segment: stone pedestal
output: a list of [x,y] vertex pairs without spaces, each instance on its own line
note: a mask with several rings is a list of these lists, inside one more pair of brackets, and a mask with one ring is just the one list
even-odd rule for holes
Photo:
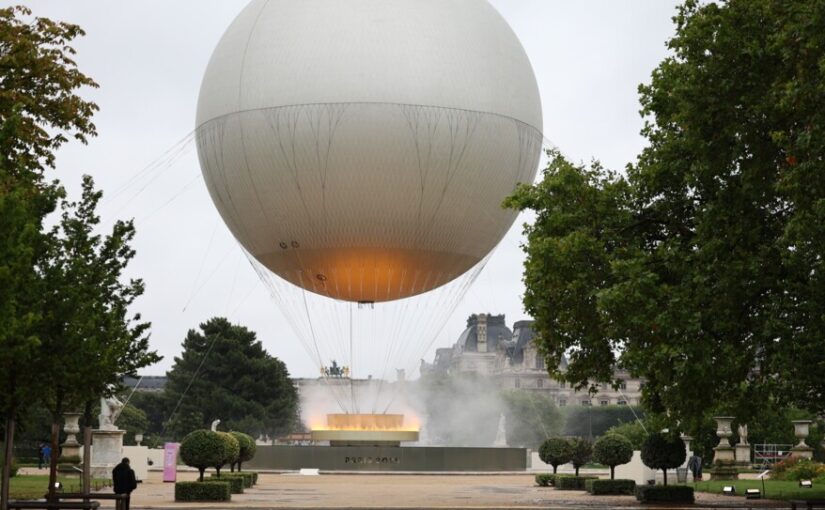
[[790,455],[793,457],[801,457],[811,459],[813,458],[813,453],[814,449],[806,444],[805,440],[809,434],[809,430],[812,420],[797,420],[792,422],[794,426],[795,437],[799,440],[799,443],[791,449]]
[[122,430],[93,430],[93,439],[91,459],[91,476],[94,478],[111,479],[111,473],[114,467],[122,461],[123,453],[123,438],[126,432]]
[[738,478],[738,472],[735,466],[736,460],[735,453],[735,449],[730,443],[729,439],[732,435],[731,425],[735,417],[725,416],[718,416],[713,418],[717,423],[717,430],[716,435],[720,438],[720,442],[714,449],[714,458],[712,470],[710,470],[711,480],[730,480]]
[[694,438],[685,434],[681,434],[681,438],[685,444],[686,454],[685,460],[681,467],[687,468],[688,463],[690,458],[693,454],[691,447],[691,443]]
[[82,446],[77,440],[76,436],[80,431],[79,420],[82,415],[81,413],[64,413],[64,431],[67,436],[66,440],[61,446],[62,453],[61,456],[67,458],[76,458],[79,462],[82,456]]

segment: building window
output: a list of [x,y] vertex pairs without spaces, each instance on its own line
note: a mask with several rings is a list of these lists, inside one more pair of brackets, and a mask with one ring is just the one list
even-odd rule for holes
[[544,383],[543,379],[538,379],[536,384],[537,388],[543,388],[543,383]]
[[588,399],[584,400],[582,400],[581,403],[582,406],[591,406],[591,401]]
[[603,400],[605,399],[601,400],[600,401],[600,405],[603,406],[608,406],[609,404],[609,400]]
[[619,383],[619,389],[624,390],[628,389],[627,388],[627,385],[625,381],[623,380],[622,379]]
[[559,382],[559,386],[561,389],[565,389],[566,387],[566,383],[564,382]]
[[627,401],[623,400],[620,400],[616,402],[618,403],[616,404],[621,405],[627,405]]
[[559,399],[559,407],[565,407],[567,404],[567,400],[565,399]]
[[535,364],[535,368],[538,370],[544,370],[545,368],[545,362],[544,357],[539,354],[537,354]]
[[520,379],[519,377],[515,377],[514,384],[515,384],[515,388],[520,388]]

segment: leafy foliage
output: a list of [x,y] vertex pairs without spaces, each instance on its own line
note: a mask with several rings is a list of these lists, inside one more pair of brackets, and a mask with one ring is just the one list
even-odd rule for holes
[[652,432],[645,440],[642,446],[641,453],[641,457],[644,464],[653,469],[659,469],[663,470],[664,480],[664,484],[667,485],[667,469],[672,469],[680,466],[684,463],[686,456],[686,449],[684,441],[679,437],[673,434],[665,434],[657,432]]
[[575,476],[579,477],[579,468],[589,462],[593,455],[593,443],[589,440],[585,438],[572,438],[569,439],[571,446],[571,464],[573,465],[575,472]]
[[586,476],[556,475],[554,486],[557,490],[585,490],[586,481],[598,478],[594,476]]
[[216,468],[217,476],[221,476],[220,471],[224,465],[229,464],[231,465],[238,461],[240,454],[240,445],[238,440],[232,434],[225,432],[216,432],[219,436],[223,443],[223,455],[221,461],[214,466]]
[[[747,422],[772,398],[815,412],[825,411],[824,351],[820,347],[825,331],[825,230],[825,52],[825,7],[820,1],[774,2],[767,0],[712,2],[686,1],[675,16],[676,32],[668,44],[671,54],[653,71],[650,83],[639,87],[648,144],[623,178],[598,166],[574,166],[555,152],[540,184],[520,187],[506,205],[536,211],[536,222],[526,227],[525,301],[552,372],[563,354],[571,354],[565,379],[580,387],[612,379],[615,365],[645,378],[644,403],[651,412],[667,412],[671,423],[693,434],[710,413],[727,412]],[[804,358],[806,370],[797,369]]]
[[[195,427],[205,427],[218,417],[229,429],[243,431],[255,437],[262,434],[274,436],[288,431],[298,404],[298,395],[284,363],[266,352],[254,333],[243,326],[232,324],[224,318],[214,318],[200,325],[200,331],[190,330],[183,344],[183,351],[167,374],[168,380],[165,390],[167,401],[172,407],[180,401],[180,405],[167,429],[177,437],[184,435]],[[186,398],[181,400],[181,396],[188,387]]]
[[593,446],[593,457],[595,462],[609,466],[611,474],[611,480],[615,478],[615,466],[625,464],[631,461],[634,449],[631,441],[624,436],[617,433],[610,433],[604,435],[597,440]]
[[176,482],[175,487],[175,501],[180,502],[198,502],[221,501],[230,501],[231,497],[230,482],[226,481],[211,481],[183,482]]
[[535,481],[538,486],[545,487],[552,486],[554,482],[556,475],[548,473],[540,473],[535,475]]
[[689,486],[681,485],[670,486],[650,485],[637,485],[635,489],[636,499],[643,503],[694,503],[694,488]]
[[774,466],[771,471],[771,480],[778,480],[795,481],[804,480],[813,480],[822,477],[825,473],[825,465],[802,457],[794,456],[785,459]]
[[642,445],[647,435],[645,428],[642,424],[636,421],[624,423],[612,427],[607,430],[605,435],[612,434],[620,435],[629,440],[632,446],[632,450],[641,450]]
[[559,433],[564,419],[550,396],[540,393],[521,390],[514,390],[502,393],[504,408],[507,441],[508,445],[535,448],[548,437]]
[[555,474],[559,465],[565,464],[571,461],[572,457],[572,445],[568,439],[561,437],[552,437],[545,440],[541,445],[539,449],[539,456],[542,461],[549,465],[553,466],[553,473]]
[[200,474],[200,480],[202,483],[205,470],[210,467],[221,465],[224,463],[227,455],[227,446],[225,441],[219,433],[208,430],[195,430],[181,440],[180,455],[183,462],[187,465],[198,469]]
[[634,480],[620,479],[603,480],[599,479],[594,479],[585,481],[585,488],[591,495],[634,495],[636,485]]
[[231,431],[230,434],[238,441],[239,447],[239,454],[234,464],[237,464],[238,470],[239,472],[241,470],[242,462],[248,461],[253,459],[256,451],[256,444],[254,439],[250,436],[241,432]]
[[564,408],[565,420],[564,435],[568,436],[591,437],[599,437],[609,429],[622,423],[636,421],[637,416],[642,417],[646,416],[644,410],[637,406],[631,407],[624,405],[609,405],[607,406],[569,406]]

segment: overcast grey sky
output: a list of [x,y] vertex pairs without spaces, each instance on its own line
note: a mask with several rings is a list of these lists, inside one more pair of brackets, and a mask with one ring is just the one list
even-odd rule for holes
[[[93,174],[98,186],[111,193],[192,131],[200,81],[212,51],[223,32],[247,0],[142,0],[138,1],[74,0],[35,0],[27,3],[37,15],[78,23],[88,35],[76,43],[78,66],[100,84],[100,89],[86,92],[102,108],[95,120],[100,135],[87,146],[70,144],[58,154],[58,176],[70,190],[77,190],[81,174]],[[608,167],[622,169],[642,148],[637,88],[667,53],[665,43],[672,33],[676,2],[669,0],[490,0],[520,37],[536,73],[543,101],[545,137],[575,161],[601,160]],[[137,309],[153,323],[152,344],[166,359],[143,372],[161,375],[171,366],[187,330],[214,315],[224,315],[256,331],[268,351],[286,362],[293,376],[314,376],[317,371],[219,218],[201,179],[193,145],[187,154],[151,182],[139,182],[105,204],[102,211],[106,219],[135,217],[138,230],[137,255],[130,272],[145,279],[148,288]],[[434,349],[451,345],[463,329],[466,318],[472,312],[506,313],[508,324],[526,317],[521,304],[522,285],[521,218],[503,241],[425,359],[431,360]]]

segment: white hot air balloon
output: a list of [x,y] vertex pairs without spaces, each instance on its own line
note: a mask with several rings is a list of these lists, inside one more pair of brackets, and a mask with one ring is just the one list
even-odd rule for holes
[[[459,298],[466,286],[459,277],[475,272],[511,226],[516,214],[500,206],[518,183],[533,182],[540,157],[542,116],[537,84],[528,58],[513,31],[491,5],[482,0],[253,0],[232,23],[216,47],[204,76],[198,104],[196,137],[203,175],[212,198],[224,221],[264,275],[303,290],[293,324],[306,339],[318,344],[319,328],[302,308],[340,306],[352,316],[351,303],[405,302],[409,298],[447,285]],[[341,331],[338,324],[329,334],[353,338],[356,333]],[[322,352],[312,353],[323,364]]]

